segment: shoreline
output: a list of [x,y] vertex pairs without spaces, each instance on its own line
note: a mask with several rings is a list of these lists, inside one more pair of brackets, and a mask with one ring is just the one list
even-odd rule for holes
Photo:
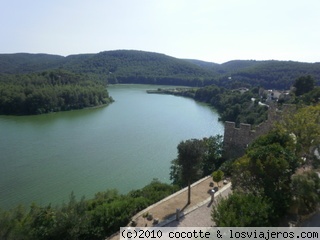
[[106,107],[114,102],[116,102],[111,98],[112,99],[111,101],[107,103],[94,106],[90,106],[82,108],[72,109],[66,110],[54,111],[45,113],[37,114],[26,114],[18,115],[4,114],[0,114],[0,116],[15,117],[22,117],[35,116],[46,115],[60,113],[65,112],[78,111],[88,109],[97,109],[101,108]]

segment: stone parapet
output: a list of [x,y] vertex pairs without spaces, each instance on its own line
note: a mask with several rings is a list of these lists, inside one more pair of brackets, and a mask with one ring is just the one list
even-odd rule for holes
[[270,105],[268,112],[268,120],[254,127],[250,124],[240,123],[239,129],[234,122],[225,121],[224,140],[224,152],[226,158],[237,158],[242,156],[245,152],[246,147],[260,136],[266,134],[271,130],[273,125],[276,121],[280,120],[284,113],[289,113],[295,110],[295,105],[283,105],[281,111],[274,105]]

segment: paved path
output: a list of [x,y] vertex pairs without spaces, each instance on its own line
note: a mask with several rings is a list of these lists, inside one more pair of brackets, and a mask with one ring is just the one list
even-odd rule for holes
[[[213,181],[211,177],[206,177],[191,185],[191,204],[186,206],[187,194],[187,188],[183,189],[176,193],[147,208],[135,215],[132,219],[136,222],[138,227],[151,226],[155,226],[152,221],[148,221],[142,217],[145,212],[153,213],[154,218],[158,218],[160,222],[156,226],[164,227],[162,226],[171,227],[175,226],[184,227],[209,227],[214,224],[211,220],[211,214],[212,204],[214,204],[222,197],[226,197],[231,191],[231,183],[224,185],[220,182],[221,187],[215,196],[215,202],[210,203],[211,198],[209,193],[212,188],[209,184]],[[182,209],[182,213],[179,221],[175,221],[175,213],[177,208]],[[118,240],[120,237],[116,234],[107,239],[114,240]]]
[[174,220],[166,225],[164,226],[167,227],[209,227],[214,226],[214,221],[213,223],[211,219],[212,205],[216,205],[219,201],[219,199],[227,197],[231,192],[231,184],[229,184],[229,185],[220,190],[213,203],[209,199],[201,206],[181,217],[179,221]]
[[143,213],[147,212],[153,215],[153,218],[159,219],[160,226],[171,220],[172,218],[175,219],[176,209],[181,209],[182,212],[188,212],[195,208],[199,206],[198,204],[203,202],[207,200],[210,196],[209,191],[213,188],[209,186],[212,181],[212,177],[206,177],[191,185],[191,203],[188,205],[186,205],[187,201],[187,187],[174,194],[166,198],[142,211],[133,217],[133,220],[137,223],[137,227],[154,226],[153,221],[148,221],[143,217]]

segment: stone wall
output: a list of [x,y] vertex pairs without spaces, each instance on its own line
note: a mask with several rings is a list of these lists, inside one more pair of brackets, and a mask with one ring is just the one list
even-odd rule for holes
[[248,124],[241,123],[239,128],[236,127],[234,122],[225,122],[224,139],[224,147],[225,157],[230,158],[237,158],[242,156],[245,152],[245,150],[250,143],[260,136],[268,133],[271,129],[275,121],[279,120],[281,117],[284,110],[286,112],[292,109],[292,105],[283,105],[282,110],[277,109],[275,105],[270,105],[268,112],[268,120],[267,120],[259,125],[254,127]]

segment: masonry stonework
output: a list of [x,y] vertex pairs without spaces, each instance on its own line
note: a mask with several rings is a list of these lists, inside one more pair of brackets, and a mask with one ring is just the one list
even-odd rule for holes
[[283,105],[282,112],[273,105],[270,105],[268,112],[268,120],[255,127],[249,124],[241,123],[239,128],[236,127],[234,122],[225,122],[224,139],[224,152],[226,158],[236,158],[240,157],[244,154],[246,149],[248,145],[260,136],[268,133],[272,128],[274,122],[280,119],[284,111],[286,112],[292,109],[292,105]]

